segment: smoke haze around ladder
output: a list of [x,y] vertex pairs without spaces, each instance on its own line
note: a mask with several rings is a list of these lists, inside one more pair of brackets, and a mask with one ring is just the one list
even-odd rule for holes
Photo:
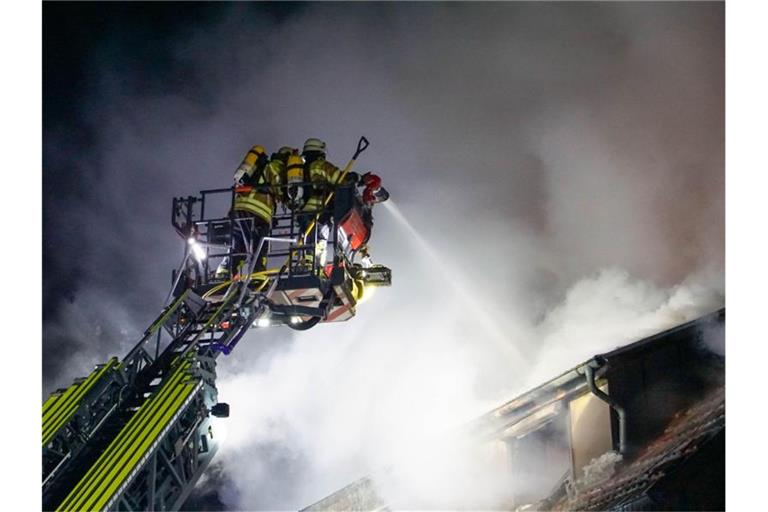
[[171,197],[228,185],[245,151],[256,142],[272,150],[318,136],[328,143],[329,159],[343,166],[361,134],[372,142],[355,170],[377,172],[393,198],[388,207],[376,206],[372,258],[393,268],[393,288],[379,290],[352,321],[299,333],[278,329],[252,331],[219,366],[219,396],[232,406],[225,445],[208,480],[228,509],[300,509],[365,474],[395,468],[382,486],[393,504],[427,507],[482,504],[497,491],[493,477],[463,463],[461,449],[437,450],[434,443],[456,426],[593,355],[712,310],[724,304],[724,12],[719,3],[587,4],[514,3],[342,4],[44,4],[44,394],[69,383],[112,354],[123,355],[157,313],[184,248],[168,222]]

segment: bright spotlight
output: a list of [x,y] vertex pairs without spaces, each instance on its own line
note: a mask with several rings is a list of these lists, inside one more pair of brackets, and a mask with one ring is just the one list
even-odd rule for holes
[[300,317],[296,316],[292,316],[290,320],[290,321],[292,324],[296,324],[300,322],[301,321]]
[[188,238],[188,242],[191,248],[193,255],[198,262],[201,262],[206,259],[206,254],[204,250],[198,242],[192,237]]
[[225,418],[218,418],[210,415],[210,420],[212,429],[211,434],[211,439],[221,445],[225,442],[228,436],[227,419]]
[[270,318],[261,318],[256,321],[256,325],[259,327],[269,327],[271,323],[269,319]]

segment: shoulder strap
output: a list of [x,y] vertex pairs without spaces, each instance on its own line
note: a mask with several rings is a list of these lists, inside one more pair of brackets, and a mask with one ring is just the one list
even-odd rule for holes
[[268,161],[259,166],[253,176],[252,180],[252,184],[255,186],[266,184],[266,182],[262,183],[265,173],[266,168],[269,162]]

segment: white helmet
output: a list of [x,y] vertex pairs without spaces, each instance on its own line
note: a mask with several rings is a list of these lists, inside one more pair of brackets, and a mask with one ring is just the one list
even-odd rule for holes
[[310,138],[305,141],[303,149],[303,153],[313,152],[313,151],[317,152],[321,152],[322,154],[326,154],[326,143],[319,139],[315,138]]

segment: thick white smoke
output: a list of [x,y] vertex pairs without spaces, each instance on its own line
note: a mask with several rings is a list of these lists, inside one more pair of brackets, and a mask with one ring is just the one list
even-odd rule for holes
[[[511,491],[504,477],[504,462],[495,454],[478,453],[456,436],[460,426],[496,405],[600,353],[689,320],[722,306],[722,292],[696,278],[667,289],[632,278],[627,272],[613,268],[575,282],[563,299],[541,322],[516,325],[516,345],[526,347],[527,365],[503,352],[483,330],[467,312],[464,298],[445,285],[439,291],[439,308],[423,298],[409,299],[408,294],[451,278],[422,269],[425,277],[409,276],[416,281],[380,291],[358,318],[346,325],[327,325],[296,336],[288,351],[274,357],[267,369],[221,376],[220,394],[234,406],[227,444],[220,455],[239,492],[221,495],[234,508],[249,508],[255,502],[266,508],[291,508],[309,504],[365,474],[374,473],[383,496],[397,508],[497,508]],[[270,446],[278,448],[295,475],[272,471],[280,462],[267,455]],[[417,245],[401,246],[401,252],[427,265]],[[256,344],[269,335],[268,331],[253,335],[247,342]],[[483,296],[483,290],[469,289],[470,296]],[[531,474],[547,469],[531,465]]]
[[[165,82],[167,69],[151,69],[144,80],[163,85],[151,93],[127,80],[111,45],[93,59],[100,86],[86,116],[102,135],[84,165],[97,170],[99,196],[69,216],[87,226],[87,276],[72,309],[83,318],[113,302],[126,310],[118,318],[150,318],[165,296],[168,272],[178,263],[181,248],[167,222],[170,197],[225,185],[245,150],[256,142],[275,148],[317,135],[328,141],[331,160],[343,165],[360,133],[373,141],[358,170],[377,170],[410,228],[380,206],[371,245],[375,260],[393,267],[393,288],[379,290],[351,322],[321,326],[300,335],[270,328],[245,337],[234,354],[219,361],[219,398],[231,404],[227,442],[217,458],[225,476],[218,495],[231,509],[297,509],[368,473],[381,474],[382,494],[398,508],[491,508],[507,496],[496,466],[451,439],[454,431],[473,417],[593,355],[718,308],[723,301],[723,7],[717,4],[320,4],[298,9],[286,19],[274,18],[258,6],[228,6],[219,20],[179,36],[165,51],[177,65],[177,82]],[[108,350],[117,354],[132,337],[121,335],[116,322],[100,347],[86,345],[94,338],[77,322],[80,352],[46,382],[61,385]],[[51,327],[74,334],[70,320]],[[109,274],[118,254],[120,278]],[[79,346],[62,342],[57,355]],[[91,301],[106,294],[115,300]]]

